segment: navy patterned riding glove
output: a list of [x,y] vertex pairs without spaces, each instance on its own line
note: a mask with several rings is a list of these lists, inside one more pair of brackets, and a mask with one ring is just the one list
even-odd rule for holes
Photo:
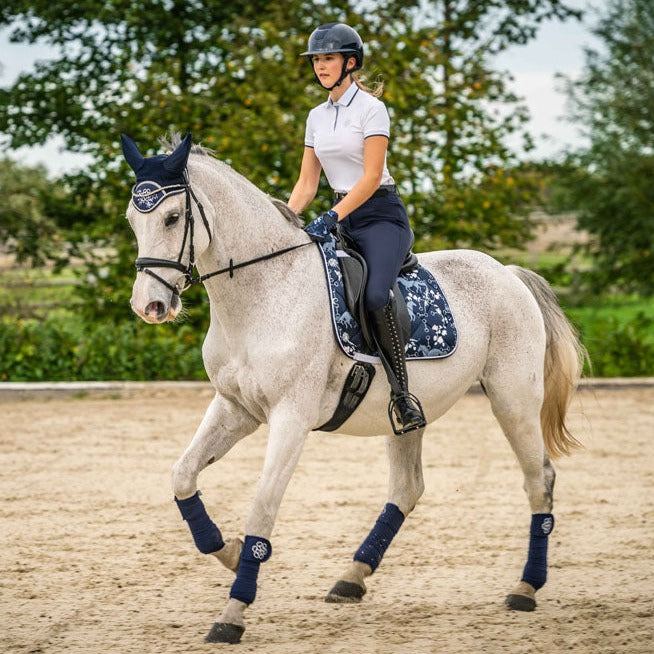
[[324,242],[328,240],[330,233],[336,225],[338,221],[338,213],[332,209],[323,214],[309,223],[303,230],[310,236],[312,240],[319,242]]

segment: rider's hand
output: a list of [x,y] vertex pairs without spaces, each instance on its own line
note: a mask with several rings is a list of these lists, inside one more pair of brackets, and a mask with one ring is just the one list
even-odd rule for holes
[[323,214],[308,224],[304,229],[313,241],[324,242],[328,240],[330,233],[336,225],[338,221],[338,213],[332,209]]

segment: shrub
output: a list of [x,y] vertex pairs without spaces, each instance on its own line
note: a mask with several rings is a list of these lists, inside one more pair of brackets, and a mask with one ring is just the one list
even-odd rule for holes
[[654,318],[640,311],[626,321],[618,316],[610,316],[598,318],[591,313],[571,311],[569,311],[573,320],[579,327],[584,344],[588,350],[592,364],[592,375],[597,377],[632,376],[654,376]]
[[129,321],[99,324],[80,324],[69,320],[53,319],[40,322],[33,320],[17,320],[6,318],[0,322],[0,379],[4,381],[32,381],[149,380],[206,380],[201,354],[201,347],[204,334],[187,325],[148,325]]

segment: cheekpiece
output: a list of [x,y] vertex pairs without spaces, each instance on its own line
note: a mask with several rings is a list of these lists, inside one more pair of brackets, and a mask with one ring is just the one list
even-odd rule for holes
[[137,210],[142,213],[147,213],[153,211],[165,198],[185,192],[186,186],[177,184],[173,185],[163,186],[154,181],[141,181],[132,188],[132,203]]

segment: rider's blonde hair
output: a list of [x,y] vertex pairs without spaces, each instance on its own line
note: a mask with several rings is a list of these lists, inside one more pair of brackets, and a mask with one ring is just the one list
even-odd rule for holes
[[383,81],[379,78],[370,86],[366,84],[367,78],[365,74],[359,72],[351,73],[353,80],[360,89],[378,98],[383,94]]

